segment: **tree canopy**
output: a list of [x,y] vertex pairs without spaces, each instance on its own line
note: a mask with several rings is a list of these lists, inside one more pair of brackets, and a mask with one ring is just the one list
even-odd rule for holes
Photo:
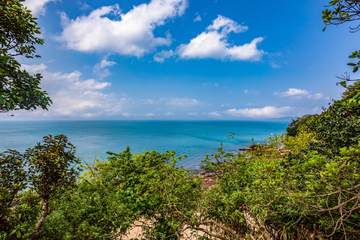
[[[360,20],[360,0],[330,0],[328,7],[330,7],[326,9],[321,13],[323,14],[322,18],[325,25],[324,30],[330,25],[339,25],[348,22]],[[356,63],[348,63],[348,65],[353,67],[353,73],[357,72],[360,66],[360,60]],[[360,59],[360,51],[355,51],[348,57],[352,59],[356,58]],[[354,33],[360,31],[360,24],[354,27],[350,27],[350,32]],[[346,85],[346,81],[350,81],[351,81],[349,77],[341,78],[345,81],[341,82],[341,85]]]
[[26,9],[22,4],[23,0],[0,0],[0,43],[1,47],[0,54],[0,112],[23,109],[28,110],[33,110],[39,107],[46,109],[52,102],[46,91],[41,90],[40,83],[42,78],[40,74],[33,76],[21,68],[21,64],[13,57],[20,56],[24,56],[27,58],[41,57],[35,54],[35,44],[43,44],[44,40],[37,36],[40,32],[36,20],[32,15],[30,10]]
[[33,148],[27,149],[25,153],[21,154],[15,150],[9,150],[0,154],[0,240],[3,236],[7,239],[37,239],[40,233],[40,230],[46,218],[51,212],[49,205],[51,200],[64,194],[64,191],[74,188],[80,169],[77,165],[81,162],[75,155],[75,147],[68,140],[66,136],[61,134],[54,137],[51,135],[43,137],[43,143],[39,143]]

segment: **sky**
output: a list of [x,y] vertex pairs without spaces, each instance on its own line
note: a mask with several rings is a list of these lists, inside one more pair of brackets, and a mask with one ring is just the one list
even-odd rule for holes
[[44,44],[36,46],[36,53],[42,57],[37,59],[17,58],[23,68],[32,74],[41,73],[43,77],[41,87],[47,91],[53,102],[48,111],[40,109],[33,111],[13,111],[7,114],[0,114],[0,120],[233,120],[257,120],[278,119],[318,113],[333,99],[339,99],[344,88],[335,85],[339,76],[352,70],[347,65],[348,57],[358,46],[358,33],[349,33],[349,27],[357,23],[329,27],[323,32],[322,12],[329,1],[318,0],[288,1],[208,0],[59,0],[27,0],[23,2],[37,18]]

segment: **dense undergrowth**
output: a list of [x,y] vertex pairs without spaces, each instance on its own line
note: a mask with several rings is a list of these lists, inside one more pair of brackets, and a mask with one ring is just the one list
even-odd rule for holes
[[[360,83],[357,83],[344,93],[343,99],[333,102],[319,115],[307,115],[290,123],[287,133],[269,137],[254,151],[236,154],[226,153],[220,148],[217,154],[206,156],[201,170],[217,175],[217,185],[211,188],[203,187],[201,177],[176,165],[184,156],[177,157],[174,151],[162,153],[156,151],[132,154],[129,148],[120,153],[108,152],[109,156],[106,162],[96,160],[91,164],[82,166],[83,174],[75,180],[80,170],[74,166],[80,162],[74,158],[74,148],[64,136],[46,137],[43,144],[39,144],[22,155],[14,150],[1,154],[0,239],[123,239],[134,225],[142,226],[144,239],[177,239],[190,237],[184,234],[185,230],[202,233],[200,239],[360,239],[360,107],[357,99]],[[41,219],[40,231],[34,235]]]

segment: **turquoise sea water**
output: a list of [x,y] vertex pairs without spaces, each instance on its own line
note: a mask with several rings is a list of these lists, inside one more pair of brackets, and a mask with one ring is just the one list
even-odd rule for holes
[[253,143],[245,137],[237,136],[233,140],[225,139],[226,135],[232,132],[254,138],[256,142],[261,142],[271,134],[276,134],[280,132],[284,132],[287,126],[288,122],[284,121],[280,122],[250,121],[49,121],[39,122],[41,121],[17,122],[5,121],[0,123],[0,152],[10,149],[15,149],[21,152],[41,141],[43,136],[50,134],[55,135],[63,133],[69,138],[70,142],[76,146],[77,150],[77,156],[82,158],[87,161],[91,161],[98,153],[101,159],[107,159],[106,151],[110,151],[118,153],[124,150],[126,146],[130,146],[132,152],[142,152],[143,149],[163,151],[170,150],[175,150],[177,154],[187,154],[188,158],[180,162],[179,165],[192,170],[198,168],[206,153],[215,153],[222,141],[225,151],[235,151],[239,148],[245,147]]

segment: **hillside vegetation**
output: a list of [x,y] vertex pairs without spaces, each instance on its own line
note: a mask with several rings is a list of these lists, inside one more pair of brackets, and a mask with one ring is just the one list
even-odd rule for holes
[[254,151],[236,154],[226,153],[219,147],[217,154],[206,156],[201,170],[216,174],[217,184],[211,187],[203,187],[203,178],[185,169],[175,167],[182,157],[177,157],[173,151],[163,153],[155,151],[140,153],[131,153],[129,147],[121,153],[108,152],[109,156],[105,162],[95,160],[93,164],[82,166],[83,174],[75,180],[80,170],[73,165],[80,162],[74,158],[74,148],[63,135],[55,137],[45,137],[44,142],[29,150],[23,155],[15,151],[4,153],[0,156],[1,167],[1,239],[120,239],[126,236],[135,223],[141,227],[144,239],[180,239],[186,230],[202,233],[201,239],[360,239],[360,116],[359,94],[360,85],[357,81],[344,92],[343,99],[334,101],[319,115],[307,115],[290,123],[286,133],[270,137]]

